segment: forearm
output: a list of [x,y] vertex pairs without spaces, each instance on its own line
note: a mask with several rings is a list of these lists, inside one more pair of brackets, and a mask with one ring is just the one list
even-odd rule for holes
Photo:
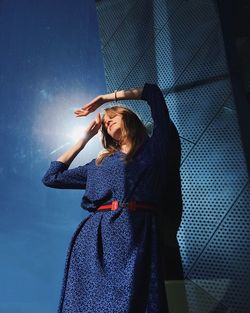
[[75,158],[78,154],[85,146],[87,144],[88,140],[84,139],[80,139],[75,145],[61,155],[61,156],[56,160],[69,165],[70,165]]
[[[116,92],[116,97],[117,101],[120,100],[140,100],[142,94],[143,88],[130,88],[132,89],[124,90],[120,90]],[[115,92],[112,93],[103,95],[102,96],[102,97],[105,102],[114,101],[115,99]]]

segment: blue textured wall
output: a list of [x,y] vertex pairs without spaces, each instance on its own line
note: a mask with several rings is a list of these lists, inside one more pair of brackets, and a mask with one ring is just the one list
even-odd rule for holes
[[[108,93],[118,89],[142,86],[146,81],[158,84],[164,93],[171,116],[181,136],[182,154],[181,176],[184,205],[184,213],[178,236],[185,276],[190,312],[223,312],[248,313],[250,305],[249,285],[250,271],[249,261],[250,249],[249,239],[250,235],[250,195],[248,175],[240,136],[236,107],[234,101],[219,19],[215,1],[183,0],[137,0],[131,1],[111,0],[96,1],[107,89]],[[152,123],[148,106],[143,102],[126,101],[124,104],[135,110],[146,123]]]

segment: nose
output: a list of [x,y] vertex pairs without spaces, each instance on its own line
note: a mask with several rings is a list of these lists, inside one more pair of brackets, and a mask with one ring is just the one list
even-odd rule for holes
[[106,118],[106,119],[105,123],[106,127],[110,127],[109,126],[111,122],[111,119],[110,118]]

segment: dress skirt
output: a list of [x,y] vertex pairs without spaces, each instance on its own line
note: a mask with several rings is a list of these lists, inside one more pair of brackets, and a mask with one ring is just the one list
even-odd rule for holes
[[168,313],[167,302],[163,270],[163,260],[160,253],[159,235],[156,216],[150,212],[136,211],[131,212],[123,207],[115,211],[98,212],[92,212],[80,223],[72,237],[67,254],[58,313]]

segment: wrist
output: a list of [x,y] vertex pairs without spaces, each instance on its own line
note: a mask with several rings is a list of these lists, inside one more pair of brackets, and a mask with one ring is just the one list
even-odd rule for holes
[[114,101],[115,101],[115,92],[107,94],[101,96],[103,101],[105,102]]
[[89,140],[90,138],[89,139],[86,135],[85,137],[81,138],[76,142],[75,146],[76,150],[79,150],[79,152],[83,149]]

